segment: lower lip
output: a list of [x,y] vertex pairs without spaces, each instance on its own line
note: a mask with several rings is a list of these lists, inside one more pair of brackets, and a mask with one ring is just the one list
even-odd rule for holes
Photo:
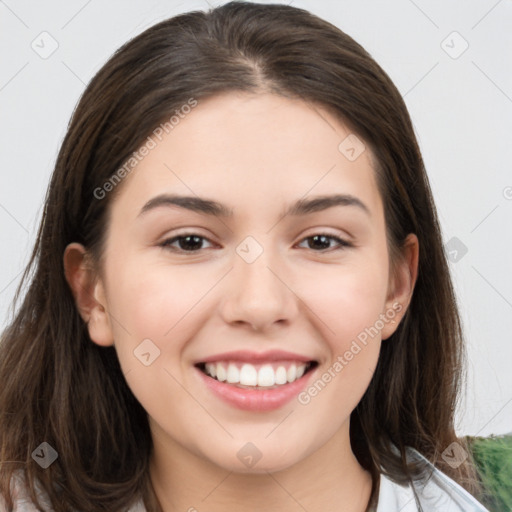
[[315,369],[310,370],[301,377],[293,382],[274,388],[266,390],[239,388],[234,385],[226,384],[206,375],[204,372],[196,368],[207,387],[218,397],[231,405],[244,410],[259,412],[275,410],[281,407],[290,401],[300,393],[305,388]]

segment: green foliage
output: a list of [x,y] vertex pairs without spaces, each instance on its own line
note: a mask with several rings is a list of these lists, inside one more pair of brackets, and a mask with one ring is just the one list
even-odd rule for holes
[[481,437],[468,437],[466,438],[474,458],[476,467],[486,492],[479,500],[492,512],[512,512],[512,435],[505,436],[492,436],[487,438]]

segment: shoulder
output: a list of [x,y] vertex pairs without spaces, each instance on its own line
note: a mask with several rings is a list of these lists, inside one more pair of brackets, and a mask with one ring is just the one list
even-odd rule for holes
[[[14,472],[10,482],[11,495],[13,500],[13,512],[42,512],[54,512],[48,496],[40,484],[36,481],[36,494],[43,509],[38,509],[31,499],[26,483],[26,482],[23,470],[19,470]],[[0,495],[0,512],[5,512],[7,509],[5,498]]]
[[140,500],[136,502],[133,506],[129,508],[126,512],[147,512],[147,509],[146,509],[143,501],[142,498]]
[[[31,500],[26,481],[25,476],[22,470],[19,470],[14,473],[10,483],[11,492],[13,500],[13,512],[53,512],[54,510],[49,499],[48,495],[37,480],[36,483],[36,493],[40,503],[43,508],[39,509]],[[142,499],[129,508],[126,512],[147,512]],[[6,512],[7,508],[5,499],[0,494],[0,512]]]
[[411,485],[401,485],[395,482],[387,476],[381,473],[377,508],[377,512],[388,512],[392,510],[399,510],[403,512],[418,512],[418,507],[414,494],[415,490],[419,503],[424,511],[435,512],[487,512],[489,511],[461,486],[437,468],[417,451],[410,447],[406,449],[408,459],[421,460],[429,471],[425,479],[414,481],[414,492]]

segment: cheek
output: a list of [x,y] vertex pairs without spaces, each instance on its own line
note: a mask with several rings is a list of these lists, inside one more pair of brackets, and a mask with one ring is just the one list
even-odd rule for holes
[[376,266],[367,266],[363,269],[354,268],[340,272],[310,296],[312,308],[322,320],[317,322],[318,329],[321,330],[329,351],[329,358],[321,363],[314,378],[309,385],[298,397],[298,401],[317,423],[323,425],[326,434],[333,434],[342,422],[346,420],[362,398],[373,376],[379,357],[381,341],[379,318],[383,310],[386,295],[387,275]]
[[116,332],[122,340],[126,335],[126,331],[130,332],[134,339],[154,338],[160,340],[176,337],[176,333],[180,332],[187,323],[189,315],[194,316],[194,309],[200,310],[200,301],[208,289],[207,282],[202,278],[194,277],[178,268],[146,265],[135,269],[128,266],[123,269],[113,273],[110,285],[111,293],[109,300],[112,312],[123,324],[125,330],[117,328]]
[[112,325],[117,355],[128,385],[147,411],[157,417],[162,414],[162,396],[173,396],[173,408],[186,407],[187,397],[178,383],[187,370],[184,352],[188,343],[207,321],[208,312],[204,309],[213,306],[208,301],[208,292],[220,278],[210,267],[202,269],[192,266],[187,269],[179,266],[127,258],[120,264],[110,266],[109,292],[108,303],[113,318]]
[[[199,279],[190,279],[190,275],[180,269],[154,265],[133,264],[126,259],[122,266],[111,266],[108,303],[113,320],[112,325],[117,355],[128,385],[135,396],[151,417],[159,418],[161,424],[176,424],[175,416],[188,417],[194,405],[179,383],[182,379],[180,367],[181,355],[187,340],[193,336],[193,329],[198,329],[197,316],[201,309],[200,299],[206,292],[208,283]],[[181,424],[172,427],[179,430]],[[172,396],[172,407],[168,406]],[[193,411],[198,415],[202,411]]]
[[317,280],[318,286],[313,293],[309,294],[311,309],[317,312],[321,320],[317,322],[329,347],[330,359],[322,363],[310,385],[298,398],[301,405],[332,433],[357,405],[364,394],[370,382],[377,364],[381,345],[380,325],[379,321],[386,301],[388,280],[387,258],[372,254],[367,257],[362,256],[350,264],[340,266],[335,272],[329,270],[329,280],[319,275]]
[[317,325],[329,342],[333,358],[349,348],[352,341],[358,337],[364,338],[364,333],[375,325],[383,311],[387,293],[388,274],[384,262],[377,259],[366,258],[363,263],[362,258],[358,261],[351,264],[327,267],[316,271],[310,275],[303,276],[301,282],[306,283],[301,296],[307,305],[318,317]]
[[332,417],[342,416],[354,409],[362,397],[370,382],[377,364],[380,351],[382,325],[378,322],[386,301],[388,277],[385,260],[369,257],[359,259],[352,264],[337,267],[336,271],[326,269],[330,276],[317,275],[316,283],[319,285],[306,295],[309,307],[317,314],[319,319],[316,324],[325,339],[329,354],[329,358],[321,363],[314,381],[299,398],[299,402],[320,417],[324,423],[334,429],[336,424]]

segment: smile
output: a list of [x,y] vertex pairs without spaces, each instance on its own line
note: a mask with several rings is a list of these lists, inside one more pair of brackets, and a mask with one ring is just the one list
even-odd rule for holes
[[307,385],[318,366],[317,361],[285,360],[273,359],[268,360],[259,360],[252,362],[229,359],[218,359],[214,361],[198,363],[194,365],[196,371],[202,384],[214,397],[235,408],[259,413],[279,409],[296,398]]
[[295,362],[285,361],[273,361],[270,363],[253,364],[245,362],[229,361],[219,361],[217,362],[199,364],[198,366],[204,373],[220,382],[225,382],[241,388],[245,387],[255,389],[271,389],[292,383],[299,379],[308,371],[317,364],[313,361],[307,362],[299,361]]

